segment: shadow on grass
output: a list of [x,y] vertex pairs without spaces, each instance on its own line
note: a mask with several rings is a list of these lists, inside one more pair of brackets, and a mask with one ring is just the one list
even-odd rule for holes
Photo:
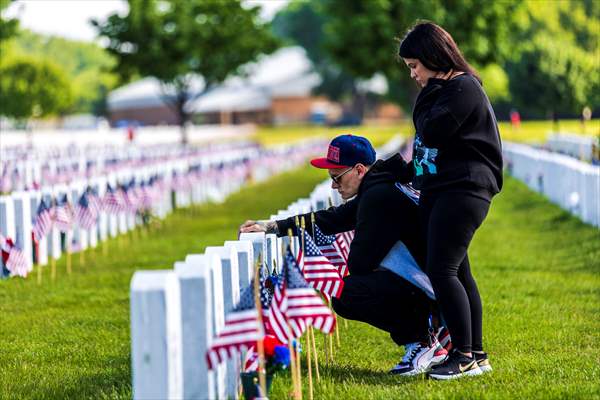
[[370,385],[377,386],[384,385],[388,386],[397,385],[401,385],[411,383],[422,380],[424,376],[410,377],[404,377],[396,375],[393,375],[385,371],[379,371],[351,365],[345,365],[343,366],[337,365],[329,367],[321,366],[324,372],[323,375],[332,380],[341,384],[352,383],[364,385]]

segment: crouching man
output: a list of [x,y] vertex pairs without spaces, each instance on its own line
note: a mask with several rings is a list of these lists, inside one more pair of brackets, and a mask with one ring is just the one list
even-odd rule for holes
[[[432,366],[444,360],[447,353],[435,336],[429,333],[429,317],[434,304],[434,294],[428,279],[418,266],[423,261],[425,246],[419,241],[418,226],[417,194],[409,187],[396,183],[390,173],[378,170],[374,149],[366,138],[350,135],[343,135],[335,138],[330,144],[326,157],[310,160],[314,167],[328,170],[332,185],[346,202],[339,206],[315,212],[315,221],[318,228],[327,235],[355,230],[354,238],[350,246],[347,263],[350,274],[344,278],[344,289],[341,296],[332,300],[333,307],[337,314],[347,319],[361,321],[388,332],[395,343],[405,347],[405,356],[390,372],[402,375],[413,375],[424,372]],[[240,227],[240,232],[265,232],[285,236],[290,228],[295,231],[295,216],[283,220],[263,222],[247,221]],[[310,214],[304,214],[308,232],[312,232]]]

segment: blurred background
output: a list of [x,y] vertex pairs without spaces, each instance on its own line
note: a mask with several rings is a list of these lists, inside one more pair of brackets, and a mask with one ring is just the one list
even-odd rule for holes
[[[416,1],[408,0],[73,0],[0,0],[1,13],[0,26],[0,122],[3,130],[49,128],[67,129],[154,126],[227,125],[254,124],[265,132],[281,134],[281,139],[325,132],[320,128],[365,125],[375,130],[383,126],[411,132],[410,111],[418,90],[405,65],[396,58],[398,40],[419,19],[429,19],[445,27],[454,37],[470,63],[481,73],[485,89],[503,126],[503,136],[519,140],[539,140],[548,129],[598,135],[599,121],[587,122],[600,113],[600,77],[599,71],[600,2],[593,0],[514,1],[442,0]],[[548,121],[541,125],[520,126],[526,120]]]

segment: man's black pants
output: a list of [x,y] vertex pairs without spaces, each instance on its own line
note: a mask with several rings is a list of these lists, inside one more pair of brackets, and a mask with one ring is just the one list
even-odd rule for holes
[[366,275],[350,275],[344,278],[345,285],[340,299],[333,298],[332,304],[335,312],[343,318],[365,322],[389,333],[393,341],[399,345],[427,340],[428,330],[428,319],[432,303],[424,293],[418,288],[389,270],[378,270]]

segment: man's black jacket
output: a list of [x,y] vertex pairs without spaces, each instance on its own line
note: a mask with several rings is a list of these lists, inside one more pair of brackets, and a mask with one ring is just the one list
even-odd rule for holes
[[[424,249],[423,242],[419,236],[418,214],[417,205],[397,187],[392,174],[388,172],[380,171],[381,160],[368,171],[360,185],[357,196],[351,200],[339,206],[315,212],[315,218],[316,224],[324,234],[331,234],[355,230],[355,236],[351,245],[348,262],[349,273],[358,275],[370,273],[377,268],[385,256],[397,241],[401,240],[407,247],[419,265],[423,265]],[[279,236],[285,236],[289,229],[295,230],[294,216],[284,220],[277,221]],[[311,233],[310,214],[304,214],[307,226],[307,231]]]

